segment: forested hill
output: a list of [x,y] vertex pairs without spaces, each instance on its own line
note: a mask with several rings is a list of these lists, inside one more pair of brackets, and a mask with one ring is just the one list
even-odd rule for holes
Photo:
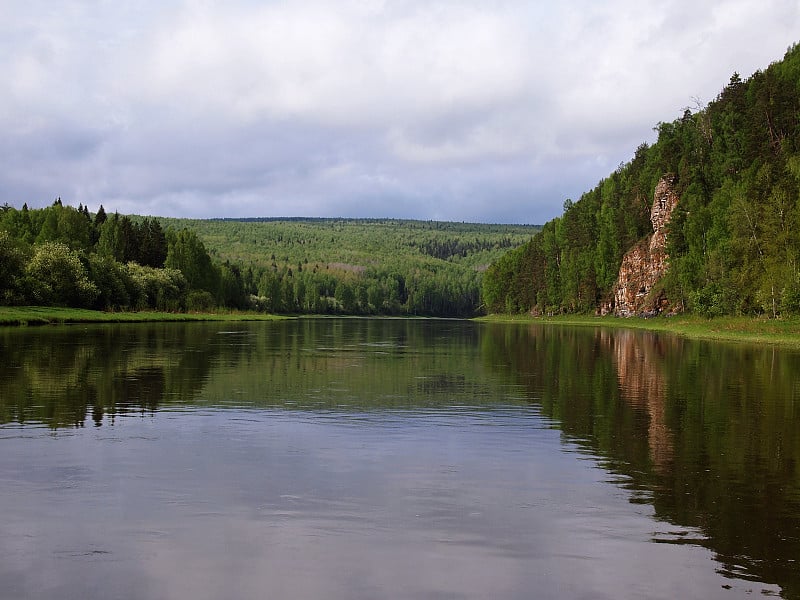
[[728,314],[767,314],[774,316],[800,313],[800,43],[789,48],[784,58],[744,80],[736,73],[713,102],[695,112],[686,109],[680,119],[657,124],[658,140],[651,146],[642,143],[633,157],[575,202],[566,200],[563,215],[547,223],[531,242],[504,255],[488,269],[483,282],[483,299],[491,312],[588,312],[613,302],[613,293],[623,255],[651,232],[650,209],[658,182],[667,177],[680,199],[666,228],[667,273],[648,294],[661,296],[663,306],[709,315]]
[[430,263],[430,259],[442,260],[482,271],[507,250],[527,242],[540,227],[529,225],[504,225],[394,219],[336,218],[313,218],[309,217],[279,218],[270,217],[234,219],[185,219],[159,218],[163,226],[178,229],[188,228],[197,233],[207,246],[212,256],[246,265],[261,266],[284,265],[291,267],[301,262],[352,264],[361,268],[372,266],[403,268],[411,264]]
[[397,219],[291,218],[222,219],[201,220],[161,218],[164,226],[173,229],[187,228],[200,236],[214,260],[240,266],[250,292],[271,312],[341,313],[352,314],[410,314],[440,316],[472,316],[481,312],[480,283],[485,269],[505,252],[526,243],[539,230],[538,226],[481,224]]
[[115,310],[155,309],[172,311],[224,309],[234,308],[281,313],[388,314],[395,315],[472,316],[480,312],[480,280],[487,266],[506,251],[527,242],[539,228],[525,225],[492,225],[380,219],[303,219],[189,220],[107,214],[102,206],[95,215],[58,201],[44,209],[17,208],[6,204],[0,208],[0,304],[40,304]]

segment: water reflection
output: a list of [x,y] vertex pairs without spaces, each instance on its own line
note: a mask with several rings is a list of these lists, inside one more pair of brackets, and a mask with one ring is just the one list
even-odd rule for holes
[[613,359],[617,371],[620,391],[623,399],[638,409],[646,412],[648,419],[648,430],[647,435],[650,458],[656,471],[662,474],[667,473],[672,465],[674,454],[673,434],[667,423],[666,412],[666,399],[667,387],[666,376],[662,367],[665,357],[670,353],[680,353],[681,339],[673,336],[662,336],[647,333],[639,334],[633,331],[620,331],[600,330],[601,347],[608,347]]
[[563,432],[604,457],[604,467],[623,476],[636,501],[645,500],[654,506],[657,518],[702,532],[689,540],[712,549],[728,575],[780,583],[786,597],[800,597],[800,419],[798,386],[799,354],[779,351],[774,348],[703,343],[670,336],[633,331],[587,330],[535,327],[490,327],[484,340],[484,356],[495,367],[512,369],[549,416],[557,420]]
[[221,348],[213,343],[217,330],[202,325],[192,328],[163,324],[140,327],[122,326],[59,327],[34,329],[0,329],[0,344],[3,360],[0,366],[0,422],[39,423],[53,427],[84,426],[88,417],[99,427],[106,416],[112,424],[118,414],[153,412],[165,402],[191,402],[205,383],[212,363]]
[[275,406],[320,410],[411,408],[460,402],[466,396],[470,405],[491,401],[492,394],[485,373],[464,369],[464,360],[472,360],[478,343],[478,328],[464,323],[388,320],[307,320],[286,323],[234,324],[178,323],[24,329],[0,329],[0,347],[3,359],[0,369],[0,423],[43,424],[51,427],[84,426],[88,417],[98,427],[105,421],[113,425],[118,414],[143,414],[183,404],[268,407]]
[[[680,569],[681,560],[702,562],[702,552],[713,551],[716,566],[730,580],[777,583],[786,597],[800,597],[800,355],[764,348],[691,342],[662,334],[558,327],[480,325],[449,321],[303,320],[289,323],[121,325],[0,330],[0,424],[6,432],[45,425],[77,458],[60,462],[55,444],[47,436],[30,443],[47,457],[55,450],[54,464],[33,461],[27,447],[4,443],[4,481],[14,482],[0,506],[15,506],[20,493],[64,501],[64,491],[87,488],[101,494],[95,509],[106,527],[132,528],[137,550],[152,543],[160,552],[189,552],[209,536],[233,536],[226,528],[235,522],[238,537],[228,543],[262,556],[258,535],[296,554],[345,556],[331,536],[347,533],[346,550],[363,560],[381,553],[389,561],[422,568],[408,556],[435,548],[429,562],[444,569],[458,563],[459,593],[480,590],[491,596],[491,586],[471,579],[469,562],[461,558],[478,556],[504,578],[540,584],[544,595],[557,596],[564,581],[590,559],[615,571],[614,578],[595,583],[626,596],[618,582],[644,580],[642,596],[668,596],[646,588],[649,581],[635,572],[621,573],[620,557],[658,556],[665,569]],[[434,568],[414,583],[393,578],[409,597],[436,590],[453,593],[452,580]],[[607,515],[617,510],[603,482],[613,481],[627,500],[651,512]],[[72,552],[100,561],[107,550],[99,541],[58,549],[60,560]],[[292,556],[269,555],[270,568],[298,569]],[[29,533],[13,522],[1,531],[24,545]],[[530,562],[550,569],[552,579],[521,574]],[[645,551],[630,542],[639,535],[656,542]],[[380,593],[379,583],[353,596],[370,597]],[[575,463],[576,452],[604,471]],[[86,499],[65,497],[79,511]],[[181,593],[204,594],[182,582]],[[188,516],[204,525],[198,529],[180,519]],[[360,540],[377,538],[366,551]]]

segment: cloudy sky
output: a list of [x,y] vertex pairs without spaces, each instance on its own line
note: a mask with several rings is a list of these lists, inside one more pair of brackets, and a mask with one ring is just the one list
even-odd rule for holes
[[400,217],[464,221],[541,223],[559,214],[565,198],[576,198],[631,155],[641,142],[654,140],[653,126],[677,118],[687,106],[712,100],[736,70],[744,77],[782,57],[790,43],[800,41],[799,0],[526,0],[160,0],[0,0],[0,204],[44,206],[58,196],[66,203],[129,213],[191,217],[280,216]]

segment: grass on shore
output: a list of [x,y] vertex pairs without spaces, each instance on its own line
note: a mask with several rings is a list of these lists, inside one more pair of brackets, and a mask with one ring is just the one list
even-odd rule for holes
[[800,349],[800,318],[769,319],[765,317],[716,317],[711,319],[695,315],[662,316],[651,318],[623,318],[611,316],[567,315],[548,317],[534,317],[527,315],[491,315],[477,319],[484,322],[571,325],[635,329],[666,332],[695,339],[741,342],[776,345]]
[[107,312],[84,309],[34,306],[18,307],[0,306],[0,326],[40,325],[72,323],[109,323],[154,322],[209,321],[263,321],[283,319],[287,317],[259,313],[241,312],[197,313],[176,313],[143,311],[139,312]]

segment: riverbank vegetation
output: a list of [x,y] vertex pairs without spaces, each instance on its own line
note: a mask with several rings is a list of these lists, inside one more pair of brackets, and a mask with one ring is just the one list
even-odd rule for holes
[[75,208],[58,201],[43,209],[16,208],[6,204],[0,212],[0,306],[30,305],[67,307],[109,311],[213,312],[217,309],[289,314],[472,316],[481,312],[480,281],[484,269],[507,250],[527,242],[537,230],[536,226],[467,224],[395,220],[291,219],[213,220],[168,219],[114,214],[108,216],[102,206],[92,215],[85,206]]
[[483,298],[489,312],[590,313],[610,303],[623,255],[652,231],[649,213],[659,179],[669,174],[680,199],[667,230],[669,270],[652,294],[663,294],[673,308],[706,316],[743,315],[776,317],[800,314],[800,93],[800,43],[788,49],[784,59],[744,80],[736,72],[717,98],[704,107],[686,108],[678,120],[657,124],[658,139],[652,146],[641,144],[633,158],[576,201],[566,200],[563,215],[545,224],[531,242],[507,253],[489,268],[483,281]]

